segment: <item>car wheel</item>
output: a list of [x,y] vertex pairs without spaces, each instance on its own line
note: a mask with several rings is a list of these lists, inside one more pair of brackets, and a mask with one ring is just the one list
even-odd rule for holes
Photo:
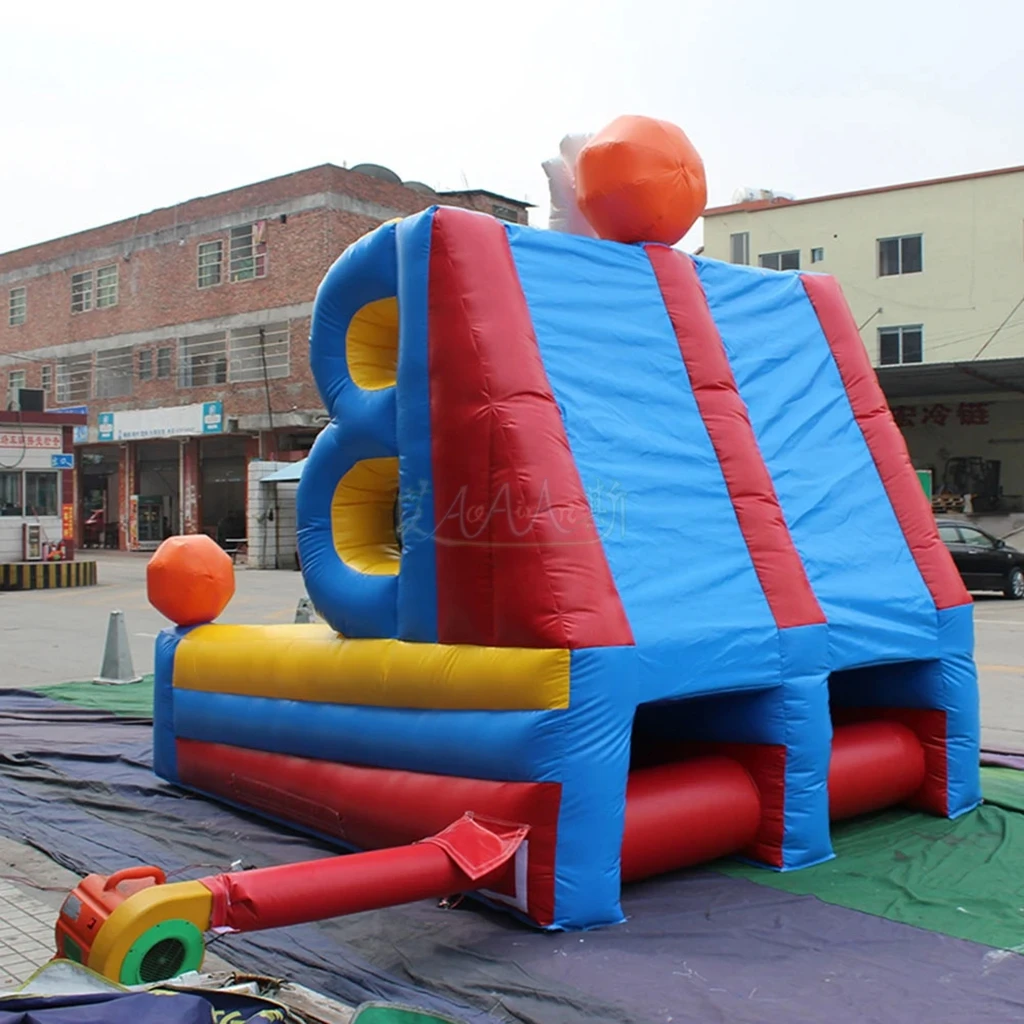
[[1017,600],[1024,598],[1024,571],[1019,567],[1015,567],[1010,570],[1004,591],[1005,598]]

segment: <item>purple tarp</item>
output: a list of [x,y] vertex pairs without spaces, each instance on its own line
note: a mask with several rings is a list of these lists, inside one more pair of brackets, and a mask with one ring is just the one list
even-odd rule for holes
[[[217,943],[217,952],[247,969],[287,977],[352,1003],[376,997],[413,1003],[469,1021],[499,1020],[560,1024],[599,1022],[781,1024],[913,1021],[973,1024],[983,1020],[1024,1021],[1024,959],[999,951],[705,871],[683,873],[628,888],[624,900],[628,924],[587,934],[541,934],[470,903],[452,912],[423,903],[267,933],[229,937]],[[151,776],[148,726],[14,692],[0,692],[0,831],[41,848],[67,867],[105,873],[138,862],[157,862],[183,879],[221,870],[234,860],[263,865],[326,855],[330,847],[176,790]]]

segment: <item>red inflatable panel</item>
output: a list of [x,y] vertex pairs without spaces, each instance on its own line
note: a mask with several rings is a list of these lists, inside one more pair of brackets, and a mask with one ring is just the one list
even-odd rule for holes
[[[553,920],[555,842],[561,791],[556,783],[509,783],[340,764],[188,740],[177,739],[178,770],[185,785],[339,840],[361,851],[397,847],[436,835],[468,811],[488,818],[530,825],[526,896],[529,916],[543,926]],[[512,896],[511,889],[498,887],[497,891]]]
[[439,642],[507,646],[575,648],[633,645],[633,638],[566,435],[565,428],[546,373],[504,228],[496,220],[464,211],[441,209],[435,214],[431,242],[429,302],[430,403]]
[[728,358],[691,258],[680,252],[661,246],[648,245],[646,251],[661,290],[700,413],[721,466],[731,500],[760,583],[779,629],[826,622],[825,617],[813,592],[804,567],[785,522],[769,472],[761,455],[745,405],[739,393]]
[[703,757],[632,772],[628,782],[621,870],[623,882],[634,881],[738,852],[753,841],[760,825],[761,807],[757,789],[746,770],[737,761],[724,757]]
[[871,721],[835,727],[828,781],[830,817],[834,820],[852,817],[905,802],[920,790],[926,776],[924,748],[915,733],[906,726],[894,721]]
[[854,416],[862,432],[912,555],[938,609],[968,604],[971,600],[950,555],[940,538],[932,510],[916,476],[902,434],[895,424],[851,312],[835,279],[822,275],[802,275],[803,284],[830,347],[848,396]]
[[868,707],[869,708],[837,708],[833,707],[833,720],[837,727],[844,724],[874,721],[898,722],[912,730],[923,747],[926,772],[920,788],[905,802],[909,807],[942,816],[948,815],[946,730],[946,712],[936,709]]

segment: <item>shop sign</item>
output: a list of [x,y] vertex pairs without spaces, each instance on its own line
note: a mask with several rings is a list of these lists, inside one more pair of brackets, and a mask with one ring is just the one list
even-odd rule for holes
[[51,467],[55,469],[74,469],[74,454],[53,454],[51,457]]
[[74,504],[63,504],[62,509],[62,533],[63,539],[70,542],[74,540],[75,528]]
[[62,442],[59,430],[55,431],[40,431],[24,430],[20,428],[2,428],[0,432],[0,449],[12,449],[19,452],[28,451],[60,451],[62,447]]
[[[88,415],[88,406],[83,405],[46,410],[55,414],[84,415]],[[84,444],[88,442],[88,425],[75,425],[73,428],[73,444]]]
[[966,427],[979,426],[986,426],[990,424],[990,402],[961,402],[956,405],[941,403],[920,406],[912,405],[899,405],[892,407],[890,411],[897,426],[903,428],[931,425],[942,427],[954,422]]
[[98,417],[98,441],[123,441],[173,437],[183,437],[219,433],[223,431],[223,411],[221,402],[217,401],[183,406],[141,410],[130,410],[100,413]]

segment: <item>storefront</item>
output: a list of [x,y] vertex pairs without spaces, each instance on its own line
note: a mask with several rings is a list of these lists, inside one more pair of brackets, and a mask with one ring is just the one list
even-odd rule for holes
[[[67,417],[44,413],[0,412],[0,563],[69,560],[74,557],[74,455],[72,449],[72,428]],[[84,417],[76,417],[71,422],[84,421]]]
[[[245,536],[247,462],[258,450],[258,438],[223,434],[224,417],[220,401],[177,407],[99,413],[98,444],[81,447],[79,485],[83,498],[80,510],[83,534],[96,541],[96,509],[103,503],[105,527],[104,543],[129,550],[154,550],[167,536],[205,532],[222,544]],[[93,529],[86,526],[93,517]]]
[[976,514],[1008,514],[1024,511],[1024,360],[1012,360],[883,368],[877,371],[895,421],[905,438],[915,469],[931,471],[933,495],[971,495],[966,510]]

